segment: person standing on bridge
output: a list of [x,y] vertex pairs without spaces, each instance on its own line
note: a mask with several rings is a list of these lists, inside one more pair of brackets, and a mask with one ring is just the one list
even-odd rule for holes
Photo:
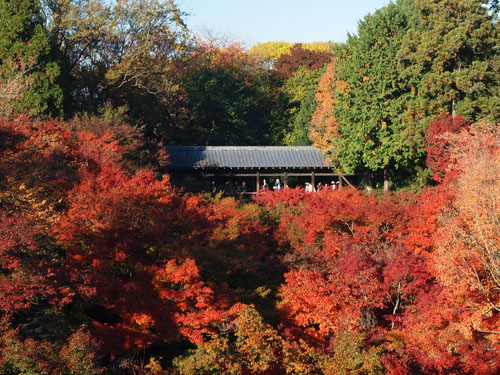
[[282,189],[281,188],[282,186],[279,178],[276,179],[273,189],[274,187],[274,190],[278,191]]
[[269,186],[266,180],[267,179],[263,179],[262,188],[264,190],[268,190],[269,188]]

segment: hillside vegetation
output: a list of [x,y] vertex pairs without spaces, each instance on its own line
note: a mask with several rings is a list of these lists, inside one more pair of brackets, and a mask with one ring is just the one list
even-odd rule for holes
[[[246,50],[236,43],[200,39],[191,34],[176,3],[167,0],[79,1],[70,0],[0,1],[0,375],[179,374],[292,374],[487,375],[500,373],[500,178],[498,4],[494,1],[399,0],[364,18],[345,44],[317,43],[312,45],[268,43]],[[361,187],[311,193],[299,188],[260,192],[250,202],[220,195],[182,193],[172,188],[165,166],[169,163],[163,147],[168,144],[227,145],[317,145],[337,166],[338,171],[360,175]]]

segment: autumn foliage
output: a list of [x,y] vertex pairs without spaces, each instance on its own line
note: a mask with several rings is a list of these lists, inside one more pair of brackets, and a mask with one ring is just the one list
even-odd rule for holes
[[[366,194],[354,189],[308,193],[301,188],[259,192],[253,202],[242,202],[230,197],[214,198],[174,192],[167,176],[161,176],[157,163],[148,162],[151,150],[137,137],[126,143],[119,128],[82,123],[81,130],[74,123],[40,122],[22,118],[1,122],[0,303],[1,316],[0,371],[65,374],[100,374],[114,368],[121,373],[161,374],[167,371],[177,374],[219,373],[236,374],[424,374],[492,374],[500,371],[499,350],[498,246],[499,144],[496,126],[484,122],[442,134],[447,155],[444,183],[418,193]],[[146,158],[129,159],[137,151]]]
[[[454,119],[453,116],[443,113],[435,120],[429,122],[426,136],[428,145],[426,150],[427,154],[427,165],[433,172],[432,178],[438,182],[442,182],[445,176],[450,160],[450,147],[447,135],[448,133],[454,134],[458,133],[463,129],[467,129],[469,125],[462,116],[458,116]],[[448,174],[448,178],[453,175]]]
[[320,150],[329,151],[332,147],[328,140],[336,138],[338,131],[338,125],[334,113],[334,101],[332,88],[337,84],[335,77],[335,62],[332,62],[327,65],[326,70],[321,78],[316,95],[317,107],[311,119],[309,137]]
[[[498,0],[397,0],[365,17],[344,44],[267,42],[248,50],[239,42],[192,34],[175,0],[0,0],[0,375],[216,375],[500,375],[500,219],[499,48]],[[309,193],[300,188],[237,195],[190,193],[188,187],[172,186],[164,145],[308,145],[312,143],[355,184],[369,189],[342,188]],[[305,174],[288,178],[288,184],[304,182]],[[383,180],[385,193],[376,188]],[[315,182],[325,182],[319,173]]]
[[497,284],[499,275],[498,218],[499,158],[499,145],[496,129],[486,124],[476,124],[468,131],[463,131],[450,140],[455,150],[452,154],[452,169],[460,174],[454,184],[455,198],[443,213],[441,220],[445,227],[438,239],[435,265],[437,274],[442,283],[453,288],[452,298],[454,305],[468,307],[460,315],[460,328],[469,338],[478,333],[498,345],[499,339],[500,322],[498,315],[500,303]]
[[333,54],[327,51],[319,51],[303,48],[301,43],[291,46],[289,54],[283,54],[278,58],[274,64],[274,67],[278,74],[288,78],[301,66],[303,66],[310,70],[320,68],[330,61]]

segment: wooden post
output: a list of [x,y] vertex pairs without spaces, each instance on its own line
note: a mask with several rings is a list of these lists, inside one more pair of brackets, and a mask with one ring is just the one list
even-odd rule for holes
[[338,174],[339,184],[339,190],[342,189],[343,185],[342,177],[340,173]]
[[282,187],[286,188],[287,186],[287,176],[288,178],[287,172],[284,172],[284,186]]
[[315,183],[315,173],[313,170],[311,173],[311,182],[313,189],[314,190],[316,186]]
[[260,171],[258,170],[256,174],[256,192],[259,192],[260,190]]

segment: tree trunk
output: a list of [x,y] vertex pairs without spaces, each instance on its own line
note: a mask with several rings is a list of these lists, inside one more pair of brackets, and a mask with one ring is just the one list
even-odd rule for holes
[[388,167],[385,167],[384,170],[384,191],[385,193],[389,191],[389,172]]
[[366,177],[367,175],[367,187],[370,191],[373,187],[373,173],[372,171],[368,171]]

